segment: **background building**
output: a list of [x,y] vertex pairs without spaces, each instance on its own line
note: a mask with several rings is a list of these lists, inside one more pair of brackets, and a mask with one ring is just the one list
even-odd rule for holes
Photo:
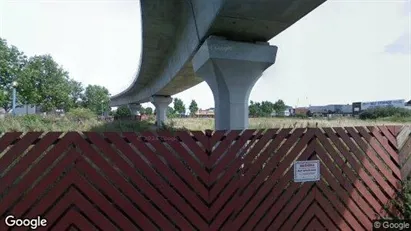
[[363,111],[369,109],[381,107],[391,107],[404,108],[406,107],[406,103],[404,99],[399,99],[401,100],[392,100],[382,101],[362,102],[354,102],[353,105],[352,111],[353,115],[357,115],[361,113]]
[[214,108],[211,108],[207,109],[204,110],[200,109],[194,114],[198,117],[214,117]]

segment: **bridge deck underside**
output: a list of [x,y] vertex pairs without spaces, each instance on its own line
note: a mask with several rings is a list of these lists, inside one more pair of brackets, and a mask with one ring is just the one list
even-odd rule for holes
[[[128,98],[120,101],[147,102],[151,94],[166,95],[173,95],[192,87],[202,82],[202,79],[195,75],[191,63],[191,58],[204,40],[211,35],[221,36],[231,40],[250,42],[266,42],[286,29],[327,0],[226,0],[218,6],[218,1],[191,0],[192,5],[188,4],[190,0],[141,0],[143,31],[143,39],[142,60],[140,70],[133,84],[124,92],[111,99]],[[192,37],[199,37],[199,42],[187,57],[178,57],[185,60],[174,76],[166,76],[162,71],[167,67],[170,59],[174,58],[180,44],[183,40],[182,36],[185,32],[188,19],[194,19],[197,31]],[[216,15],[206,12],[210,5],[220,7]],[[207,17],[214,17],[211,21]],[[203,22],[210,21],[208,25]]]

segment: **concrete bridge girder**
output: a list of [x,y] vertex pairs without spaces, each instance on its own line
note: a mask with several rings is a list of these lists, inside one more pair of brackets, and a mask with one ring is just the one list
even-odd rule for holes
[[196,74],[191,61],[206,39],[211,35],[221,36],[233,41],[238,41],[251,43],[260,42],[266,42],[293,24],[301,18],[326,1],[327,0],[298,0],[282,1],[266,0],[262,1],[248,0],[141,0],[143,42],[139,69],[131,86],[121,93],[111,98],[111,106],[118,106],[135,102],[140,103],[149,102],[153,95],[174,95],[198,84],[205,80]]

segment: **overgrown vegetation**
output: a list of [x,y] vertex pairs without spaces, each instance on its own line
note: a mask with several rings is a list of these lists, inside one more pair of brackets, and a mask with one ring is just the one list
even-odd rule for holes
[[118,107],[115,113],[115,117],[119,117],[121,118],[126,117],[130,117],[132,114],[130,110],[127,106],[120,106],[122,107]]
[[67,113],[67,117],[69,120],[78,121],[82,121],[84,122],[95,119],[96,118],[96,114],[91,110],[87,108],[76,108],[71,110]]
[[405,109],[406,108],[386,107],[381,107],[379,108],[375,108],[366,110],[360,113],[359,118],[363,120],[372,119],[370,120],[382,119],[388,121],[409,122],[411,122],[411,110]]
[[[309,127],[331,127],[354,126],[363,126],[386,125],[388,124],[393,125],[400,125],[405,124],[404,122],[381,120],[362,120],[351,118],[334,118],[330,119],[326,118],[310,119],[294,118],[290,117],[286,118],[281,118],[270,117],[266,118],[249,118],[249,128],[252,129],[284,128]],[[214,118],[173,118],[168,120],[168,124],[172,123],[175,128],[182,129],[196,130],[202,131],[211,129],[212,131],[214,128]]]
[[385,217],[385,218],[397,220],[407,219],[411,219],[411,181],[409,178],[408,180],[402,183],[402,188],[400,192],[396,195],[396,198],[389,203],[385,205],[385,209],[388,211],[393,211],[392,208],[397,208],[399,213],[401,214],[392,214],[392,217]]
[[411,182],[409,179],[404,185],[401,193],[399,196],[397,204],[401,209],[403,213],[404,217],[404,219],[411,219]]
[[81,132],[85,131],[108,132],[126,132],[133,131],[137,132],[149,130],[153,128],[153,121],[132,121],[134,120],[122,121],[123,120],[108,122],[97,119],[94,113],[90,113],[89,109],[77,109],[79,110],[72,111],[66,116],[51,116],[31,115],[27,115],[14,117],[8,116],[4,119],[0,119],[0,133],[9,132],[47,132],[51,131],[62,132],[76,131]]
[[[22,132],[37,131],[59,131],[63,132],[72,131],[96,131],[101,132],[105,131],[120,132],[138,132],[155,129],[154,122],[154,117],[150,117],[148,121],[125,120],[107,121],[99,120],[97,115],[89,109],[78,108],[72,110],[64,116],[56,116],[28,115],[14,117],[10,116],[0,120],[0,133],[16,131]],[[342,118],[329,120],[327,119],[309,119],[287,118],[250,118],[250,129],[284,128],[307,127],[324,127],[347,126],[368,126],[390,124],[405,124],[402,122],[388,122],[384,120],[379,121],[371,120],[367,121],[355,119]],[[166,130],[194,130],[201,131],[214,129],[214,118],[170,118],[164,126],[159,129]]]

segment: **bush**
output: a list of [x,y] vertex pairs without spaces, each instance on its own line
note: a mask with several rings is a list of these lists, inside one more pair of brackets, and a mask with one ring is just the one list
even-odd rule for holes
[[152,125],[150,122],[146,121],[132,121],[122,120],[118,120],[108,123],[103,123],[99,126],[97,126],[91,129],[91,131],[98,132],[137,132],[148,131],[151,129]]
[[86,108],[76,108],[71,110],[67,113],[67,117],[70,119],[75,120],[85,121],[86,120],[96,119],[97,115],[91,110]]
[[400,201],[402,202],[399,207],[401,208],[405,219],[411,219],[411,181],[407,181],[404,186],[400,197]]
[[411,117],[411,110],[405,109],[406,108],[387,107],[381,108],[383,107],[379,108],[368,109],[360,113],[359,118],[363,120],[370,119],[377,119],[382,118],[393,117],[402,118]]
[[[94,127],[101,125],[103,123],[99,123],[96,118],[80,120],[75,118],[70,119],[66,116],[46,115],[24,115],[15,117],[11,116],[7,116],[4,120],[0,120],[0,133],[5,132],[40,132],[57,131],[61,132],[70,131],[87,131]],[[78,119],[83,117],[77,116]],[[70,115],[74,118],[76,116]]]
[[393,207],[395,207],[399,209],[400,214],[392,214],[394,215],[393,219],[411,219],[411,181],[409,180],[408,180],[402,183],[402,190],[398,193],[396,198],[386,205],[385,208],[389,210]]
[[120,106],[117,110],[115,114],[115,117],[123,118],[126,117],[131,117],[132,115],[131,111],[130,110],[127,106]]
[[306,119],[309,117],[307,115],[303,114],[295,114],[295,117],[298,118],[302,119]]

